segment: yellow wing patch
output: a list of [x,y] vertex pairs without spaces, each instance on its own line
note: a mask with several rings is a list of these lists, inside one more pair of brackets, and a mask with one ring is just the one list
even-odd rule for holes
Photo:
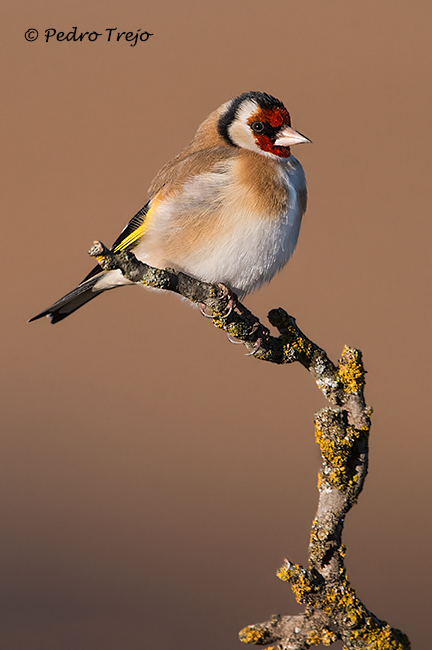
[[115,247],[114,252],[116,252],[124,250],[130,246],[138,240],[143,235],[145,231],[148,227],[148,220],[150,212],[146,216],[146,220],[134,231],[131,233]]
[[144,222],[139,225],[135,230],[127,235],[113,250],[114,252],[118,252],[129,248],[143,236],[148,228],[154,211],[157,206],[161,201],[157,199],[154,199],[150,208],[145,216]]

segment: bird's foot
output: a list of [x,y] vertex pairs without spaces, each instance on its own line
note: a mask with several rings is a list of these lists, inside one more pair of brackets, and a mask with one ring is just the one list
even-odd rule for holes
[[[257,320],[253,325],[251,330],[248,336],[253,336],[251,335],[257,334],[257,338],[254,342],[252,351],[246,354],[246,356],[253,356],[259,349],[262,345],[265,340],[269,337],[270,333],[269,329],[263,325]],[[227,337],[230,343],[235,344],[241,344],[246,342],[242,340],[232,337],[228,332]]]
[[216,286],[222,291],[222,295],[220,299],[227,299],[227,304],[225,309],[222,313],[218,312],[213,312],[213,310],[203,303],[198,303],[201,314],[207,318],[214,318],[221,317],[225,319],[230,315],[235,308],[239,306],[238,297],[232,290],[222,283],[216,283]]
[[221,299],[226,299],[226,307],[223,313],[214,311],[203,303],[199,303],[201,314],[207,318],[220,318],[227,319],[233,311],[242,316],[249,322],[251,328],[245,338],[238,339],[228,334],[228,339],[231,343],[236,344],[244,343],[252,337],[253,341],[253,349],[247,356],[255,355],[265,340],[267,340],[270,334],[269,329],[263,325],[259,321],[243,304],[239,302],[236,294],[228,287],[220,282],[215,285],[222,291]]
[[268,328],[258,321],[256,321],[253,326],[251,331],[249,335],[257,334],[257,337],[254,343],[254,347],[252,351],[245,356],[252,356],[256,354],[256,353],[262,345],[265,340],[267,340],[270,335],[270,331]]
[[240,304],[238,300],[237,294],[235,293],[228,287],[222,283],[217,283],[216,286],[222,290],[222,298],[227,298],[227,304],[225,313],[223,313],[223,318],[227,318],[235,308],[237,308]]

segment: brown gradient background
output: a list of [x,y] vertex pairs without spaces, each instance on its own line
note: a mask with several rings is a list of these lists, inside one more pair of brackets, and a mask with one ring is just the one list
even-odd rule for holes
[[[75,286],[92,266],[85,253],[94,238],[109,244],[146,199],[146,189],[158,169],[188,143],[207,114],[229,98],[249,89],[267,90],[287,103],[295,126],[315,143],[294,149],[306,171],[311,199],[295,257],[281,275],[246,302],[264,320],[269,309],[283,305],[302,327],[336,361],[345,343],[362,349],[368,371],[367,400],[374,408],[369,477],[359,503],[346,519],[349,577],[370,610],[408,633],[415,649],[429,648],[430,520],[430,299],[429,286],[431,234],[430,149],[431,118],[430,61],[431,2],[317,0],[141,2],[31,2],[27,0],[2,8],[3,94],[2,346],[1,599],[0,649],[9,650],[238,649],[237,631],[247,624],[300,610],[287,586],[274,576],[284,557],[305,563],[310,524],[317,504],[316,477],[320,456],[313,437],[313,414],[325,403],[309,374],[301,366],[275,367],[247,357],[197,312],[175,297],[132,288],[106,294],[54,328],[45,320],[28,325],[25,321]],[[149,30],[155,36],[133,48],[124,42],[44,43],[43,31],[51,26],[67,32],[77,24],[78,31]],[[26,42],[23,33],[32,26],[40,31],[39,41]]]

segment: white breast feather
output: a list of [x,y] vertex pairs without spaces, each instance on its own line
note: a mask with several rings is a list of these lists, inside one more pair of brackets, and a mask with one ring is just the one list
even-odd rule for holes
[[[239,205],[238,194],[226,179],[232,177],[225,167],[233,162],[220,164],[220,173],[209,172],[193,179],[185,184],[181,193],[165,202],[158,208],[146,235],[135,250],[138,257],[149,264],[171,266],[206,282],[221,282],[228,285],[241,297],[257,289],[264,283],[269,281],[286,263],[294,251],[298,238],[302,215],[298,193],[306,187],[303,170],[299,162],[292,157],[280,163],[280,172],[289,197],[287,209],[278,219],[273,216],[253,214],[249,216]],[[197,228],[202,219],[215,219],[218,214],[217,234],[200,246],[177,253],[176,259],[164,258],[164,244],[176,235],[176,229]]]

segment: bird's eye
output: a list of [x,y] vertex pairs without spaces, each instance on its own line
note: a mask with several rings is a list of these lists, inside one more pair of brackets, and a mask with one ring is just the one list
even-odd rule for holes
[[256,133],[262,133],[264,130],[264,126],[263,122],[257,121],[255,123],[254,121],[251,125],[252,130]]

